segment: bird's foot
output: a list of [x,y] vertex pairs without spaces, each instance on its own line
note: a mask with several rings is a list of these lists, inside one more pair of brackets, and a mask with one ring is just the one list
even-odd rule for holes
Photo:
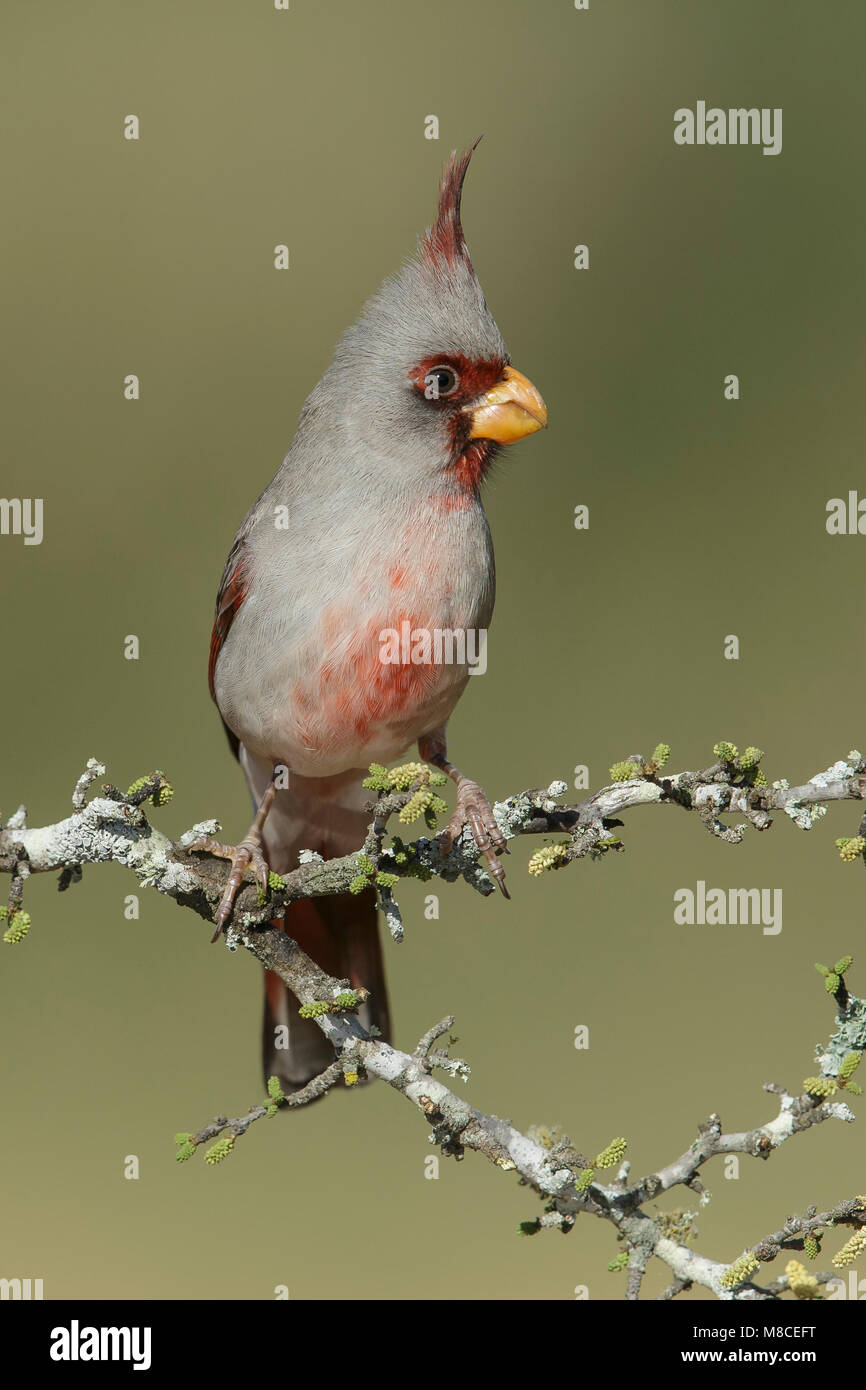
[[506,898],[510,898],[505,882],[505,871],[496,853],[508,852],[506,839],[497,823],[489,800],[480,785],[462,775],[457,783],[457,807],[447,826],[439,838],[440,848],[443,855],[447,855],[465,826],[469,827],[479,850],[485,859],[488,873]]
[[187,846],[187,851],[202,851],[231,862],[231,870],[221,899],[214,918],[215,930],[211,939],[212,943],[217,940],[230,916],[237,896],[247,872],[251,868],[257,883],[264,892],[268,891],[269,877],[269,867],[262,853],[260,836],[252,831],[236,846],[225,845],[209,836],[201,837]]

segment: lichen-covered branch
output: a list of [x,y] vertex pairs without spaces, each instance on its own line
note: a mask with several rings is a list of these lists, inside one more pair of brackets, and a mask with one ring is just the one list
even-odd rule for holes
[[[392,1047],[363,1029],[355,1013],[363,994],[322,971],[278,923],[292,901],[376,886],[394,936],[403,933],[392,891],[402,876],[464,878],[483,894],[493,890],[468,831],[444,857],[434,833],[408,844],[387,832],[390,818],[418,811],[434,831],[438,799],[430,791],[430,771],[413,765],[393,773],[373,769],[370,831],[358,852],[330,862],[305,852],[297,869],[275,882],[265,901],[254,886],[243,888],[225,936],[229,950],[241,946],[282,979],[334,1046],[336,1061],[299,1093],[286,1099],[277,1087],[240,1117],[219,1116],[193,1133],[178,1134],[178,1158],[190,1158],[203,1143],[217,1140],[205,1155],[208,1163],[220,1163],[255,1122],[285,1107],[302,1106],[334,1086],[372,1077],[383,1079],[421,1111],[442,1154],[460,1159],[472,1149],[534,1190],[544,1203],[543,1214],[521,1225],[525,1233],[554,1228],[568,1233],[582,1214],[610,1221],[624,1247],[610,1269],[627,1269],[626,1298],[637,1299],[650,1258],[662,1260],[675,1277],[660,1297],[670,1299],[698,1282],[723,1299],[772,1299],[790,1291],[800,1297],[816,1297],[829,1276],[810,1276],[794,1261],[781,1278],[762,1288],[751,1279],[758,1265],[792,1249],[818,1253],[820,1234],[833,1225],[853,1225],[855,1233],[835,1258],[840,1268],[866,1245],[866,1199],[854,1195],[819,1216],[813,1207],[726,1265],[691,1248],[691,1212],[648,1214],[645,1203],[678,1186],[707,1201],[698,1173],[714,1156],[734,1154],[767,1158],[788,1139],[827,1119],[855,1119],[841,1092],[860,1093],[853,1074],[866,1045],[866,1003],[848,992],[845,976],[851,957],[820,969],[837,1006],[836,1027],[798,1094],[770,1082],[765,1089],[779,1097],[779,1112],[754,1130],[725,1133],[718,1115],[710,1116],[687,1151],[650,1174],[632,1181],[623,1138],[614,1139],[593,1160],[580,1153],[565,1135],[539,1127],[524,1134],[507,1121],[475,1109],[433,1075],[434,1069],[466,1081],[469,1066],[436,1043],[454,1024],[450,1016],[426,1032],[411,1055]],[[730,744],[716,745],[717,762],[703,771],[662,775],[667,750],[660,746],[648,762],[637,755],[612,769],[613,783],[574,806],[561,806],[565,783],[511,797],[493,807],[505,836],[564,832],[571,838],[554,849],[535,872],[620,846],[617,817],[638,805],[669,804],[695,811],[712,834],[737,843],[746,828],[767,829],[773,811],[783,811],[798,827],[809,830],[831,800],[866,800],[866,764],[858,751],[799,786],[759,782],[759,749],[739,756]],[[88,802],[87,791],[106,769],[93,758],[73,790],[71,816],[50,826],[28,829],[23,806],[0,828],[0,871],[11,875],[5,940],[18,943],[30,927],[22,905],[26,880],[31,874],[58,871],[61,890],[80,878],[83,864],[113,861],[128,866],[143,886],[151,886],[212,922],[226,872],[222,862],[187,847],[220,828],[214,820],[197,824],[174,842],[151,825],[143,807],[163,805],[173,793],[162,772],[138,780],[125,793],[108,784]],[[838,842],[844,860],[864,856],[863,819],[858,836]],[[728,827],[718,817],[731,812],[745,816],[742,826]],[[601,1181],[608,1168],[617,1169],[613,1182]]]
[[[764,831],[772,822],[772,812],[782,811],[801,829],[810,829],[831,801],[866,800],[866,762],[858,750],[794,788],[784,780],[768,785],[758,782],[760,750],[748,748],[743,755],[722,757],[702,771],[664,775],[660,746],[648,762],[638,755],[610,769],[619,778],[575,805],[559,804],[567,789],[564,781],[511,796],[494,805],[494,814],[507,840],[522,835],[568,834],[569,839],[544,848],[530,859],[530,873],[561,867],[580,858],[622,848],[619,816],[641,805],[672,805],[695,812],[712,834],[737,844],[748,826]],[[19,901],[25,876],[58,870],[63,888],[80,877],[82,865],[113,860],[133,870],[142,886],[151,886],[212,922],[228,872],[224,861],[187,847],[220,829],[217,820],[201,821],[174,842],[154,827],[145,813],[145,804],[163,805],[172,792],[162,773],[139,779],[126,794],[107,784],[102,795],[86,801],[87,789],[106,772],[102,764],[91,758],[72,792],[72,815],[50,826],[28,828],[23,806],[0,829],[0,871],[14,875],[10,904]],[[352,854],[326,861],[310,852],[263,903],[254,884],[246,885],[238,895],[233,919],[238,926],[255,926],[280,917],[294,900],[348,892],[366,878],[375,884],[393,936],[401,938],[403,928],[393,889],[402,877],[463,879],[484,895],[496,890],[479,862],[479,852],[467,828],[445,855],[435,833],[406,844],[395,835],[387,845],[388,821],[412,811],[434,829],[437,799],[428,789],[430,770],[413,763],[408,785],[401,769],[369,779],[379,792],[371,804],[371,825],[364,845]],[[838,842],[843,859],[863,858],[866,839],[860,834]],[[728,813],[745,817],[731,827],[719,819]],[[723,753],[736,752],[731,744],[716,744]]]

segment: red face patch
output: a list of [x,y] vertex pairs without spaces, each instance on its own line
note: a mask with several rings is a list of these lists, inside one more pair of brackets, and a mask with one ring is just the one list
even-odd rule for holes
[[[474,361],[461,354],[446,353],[425,358],[410,371],[409,377],[415,388],[433,408],[449,411],[459,411],[490,389],[501,379],[506,363],[501,357]],[[443,368],[454,377],[452,385],[436,381],[436,368]]]
[[442,354],[426,357],[409,372],[409,379],[427,407],[446,414],[452,453],[448,471],[459,491],[446,494],[446,506],[449,510],[461,504],[461,494],[473,494],[477,489],[496,452],[496,446],[491,440],[469,440],[470,416],[465,409],[500,381],[507,362],[502,357],[473,361],[461,354]]

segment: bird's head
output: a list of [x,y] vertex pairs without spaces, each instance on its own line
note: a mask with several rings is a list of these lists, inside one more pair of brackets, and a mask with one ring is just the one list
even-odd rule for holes
[[453,154],[443,173],[435,222],[421,239],[417,253],[366,304],[356,324],[343,335],[327,378],[329,393],[336,387],[344,396],[343,423],[370,459],[368,467],[390,469],[398,486],[440,481],[443,486],[465,491],[476,489],[498,448],[547,426],[547,410],[533,383],[511,366],[508,352],[473,269],[461,224],[462,185],[476,143],[462,156]]

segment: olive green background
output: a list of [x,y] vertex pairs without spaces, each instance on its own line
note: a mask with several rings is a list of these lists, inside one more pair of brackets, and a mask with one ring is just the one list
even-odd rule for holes
[[[33,4],[7,0],[0,85],[5,133],[3,495],[45,498],[44,544],[0,537],[4,615],[1,811],[27,801],[32,825],[62,818],[87,756],[99,756],[120,785],[160,766],[177,789],[157,823],[171,834],[216,814],[232,838],[247,828],[248,797],[208,696],[205,675],[214,593],[234,529],[289,447],[299,409],[343,328],[432,218],[440,163],[484,131],[465,189],[464,222],[475,266],[514,358],[549,403],[550,430],[504,453],[486,492],[500,579],[488,674],[472,681],[450,727],[452,756],[497,797],[588,767],[597,787],[612,761],[669,740],[675,767],[706,765],[715,739],[761,744],[770,776],[803,780],[864,741],[862,623],[865,538],[826,535],[826,500],[863,488],[864,7],[797,0],[602,3],[404,3],[294,0],[288,14],[259,3]],[[0,955],[3,1147],[0,1163],[0,1276],[43,1277],[46,1297],[270,1299],[280,1283],[297,1299],[571,1299],[581,1283],[595,1300],[622,1297],[625,1276],[605,1271],[617,1249],[609,1226],[584,1217],[571,1235],[518,1239],[515,1226],[540,1210],[534,1195],[475,1155],[426,1181],[427,1128],[406,1103],[382,1084],[255,1127],[223,1167],[174,1163],[172,1134],[259,1100],[260,971],[253,960],[207,945],[208,926],[145,888],[138,923],[123,918],[132,876],[110,864],[60,898],[49,877],[28,885],[31,937]],[[441,884],[439,921],[424,920],[422,885],[402,888],[406,943],[386,946],[398,1045],[407,1046],[449,1011],[473,1075],[462,1095],[519,1125],[560,1122],[588,1154],[624,1133],[635,1172],[650,1171],[685,1150],[709,1110],[741,1130],[775,1113],[764,1080],[798,1086],[833,1018],[812,962],[854,952],[851,988],[866,990],[863,868],[839,864],[833,838],[857,831],[858,809],[836,806],[808,837],[787,821],[733,849],[672,808],[630,813],[624,854],[532,880],[524,867],[538,841],[517,844],[508,865],[512,903]],[[725,1261],[813,1201],[824,1206],[863,1189],[864,1122],[825,1124],[727,1182],[718,1159],[704,1171],[714,1200],[698,1219],[702,1252]],[[672,112],[697,103],[784,108],[784,149],[675,147]],[[784,928],[674,926],[673,892],[696,884],[783,889]],[[123,400],[125,374],[141,377],[141,401]],[[273,269],[273,247],[290,245],[291,270]],[[142,121],[137,144],[121,138],[127,113]],[[722,399],[728,372],[740,375],[741,400]],[[592,267],[574,271],[573,246],[586,242]],[[123,660],[128,633],[140,636],[141,660]],[[740,661],[722,659],[728,633],[741,640]],[[123,1179],[127,1154],[140,1156],[140,1180]],[[590,506],[590,530],[573,529],[578,503]],[[577,1024],[590,1026],[590,1050],[573,1048]],[[423,138],[428,113],[440,118],[439,141]]]

